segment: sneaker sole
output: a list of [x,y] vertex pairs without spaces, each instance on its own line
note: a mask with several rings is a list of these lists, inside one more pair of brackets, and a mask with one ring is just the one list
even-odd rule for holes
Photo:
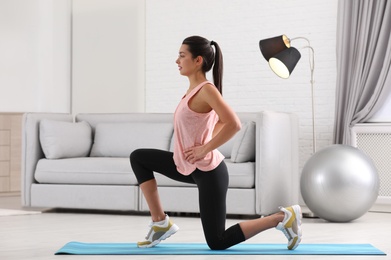
[[173,224],[167,232],[162,236],[158,239],[149,244],[145,245],[138,245],[139,248],[148,248],[153,247],[160,243],[161,241],[166,239],[170,237],[172,235],[176,233],[179,229],[179,227],[175,224]]

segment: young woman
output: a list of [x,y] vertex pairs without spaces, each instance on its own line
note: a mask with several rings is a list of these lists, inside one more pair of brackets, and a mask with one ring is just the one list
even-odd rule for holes
[[[177,232],[178,228],[165,213],[160,201],[156,182],[153,172],[157,172],[175,180],[197,185],[199,192],[199,201],[200,215],[205,236],[208,246],[213,250],[222,250],[244,241],[265,230],[275,227],[283,232],[288,239],[288,249],[295,249],[301,241],[301,208],[297,205],[285,208],[280,207],[280,212],[261,218],[241,222],[226,229],[226,195],[228,187],[228,174],[226,165],[223,160],[224,156],[216,149],[235,135],[241,129],[241,124],[237,116],[222,97],[222,78],[223,62],[221,50],[217,43],[198,36],[193,36],[185,39],[180,47],[179,56],[176,62],[181,75],[188,77],[189,81],[189,86],[174,114],[174,152],[151,149],[137,149],[130,156],[131,165],[150,210],[152,221],[149,226],[149,231],[144,241],[138,242],[138,247],[152,247]],[[206,80],[206,73],[213,67],[214,84]]]

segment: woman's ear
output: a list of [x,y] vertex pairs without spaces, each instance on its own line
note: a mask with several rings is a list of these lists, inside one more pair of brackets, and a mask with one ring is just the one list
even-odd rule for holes
[[203,57],[201,56],[197,56],[196,59],[196,63],[202,65],[203,63]]

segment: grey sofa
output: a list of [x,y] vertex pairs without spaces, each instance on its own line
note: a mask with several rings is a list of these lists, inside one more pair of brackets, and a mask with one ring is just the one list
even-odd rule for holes
[[[173,115],[164,113],[94,114],[79,114],[74,117],[69,114],[41,113],[25,113],[23,120],[22,159],[22,206],[27,207],[113,210],[147,212],[148,208],[130,166],[129,155],[135,148],[147,148],[172,149]],[[280,205],[284,206],[298,203],[299,193],[298,158],[298,120],[294,114],[268,111],[256,113],[237,113],[242,122],[242,129],[228,142],[218,149],[225,155],[230,178],[227,200],[227,214],[267,215],[277,211]],[[164,208],[167,212],[198,213],[198,189],[193,185],[176,182],[156,173],[159,190]]]

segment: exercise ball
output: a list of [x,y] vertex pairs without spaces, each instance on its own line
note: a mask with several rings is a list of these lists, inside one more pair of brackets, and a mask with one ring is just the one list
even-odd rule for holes
[[317,216],[331,222],[348,222],[358,218],[365,214],[371,207],[377,198],[379,190],[379,179],[376,167],[371,159],[365,153],[358,149],[347,145],[332,145],[317,152],[305,163],[300,180],[300,188],[303,199],[308,208]]

